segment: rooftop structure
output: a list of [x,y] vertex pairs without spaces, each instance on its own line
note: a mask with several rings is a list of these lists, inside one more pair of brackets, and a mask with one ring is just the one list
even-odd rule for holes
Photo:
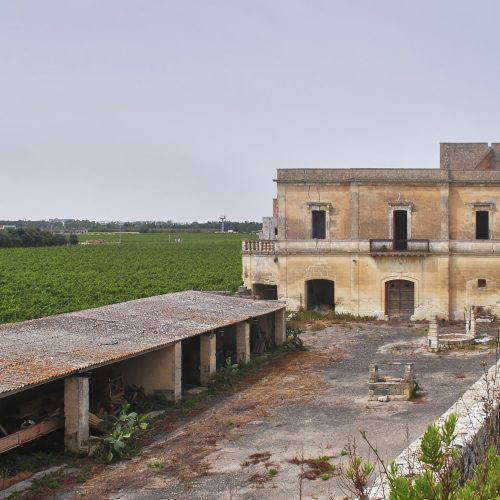
[[162,348],[188,338],[248,320],[253,317],[259,316],[283,309],[282,303],[258,301],[195,291],[188,291],[147,298],[86,310],[18,323],[0,325],[0,398],[26,388]]

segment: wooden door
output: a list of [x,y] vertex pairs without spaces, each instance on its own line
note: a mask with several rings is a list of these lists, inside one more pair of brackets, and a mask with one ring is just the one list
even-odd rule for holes
[[385,314],[391,319],[401,319],[408,320],[414,313],[414,283],[406,280],[392,280],[385,283]]

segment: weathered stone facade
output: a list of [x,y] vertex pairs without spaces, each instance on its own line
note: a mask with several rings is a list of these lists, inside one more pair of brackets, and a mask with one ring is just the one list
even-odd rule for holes
[[243,279],[246,286],[254,290],[257,284],[275,288],[277,297],[286,301],[289,310],[330,304],[338,311],[381,318],[394,317],[421,319],[431,318],[462,319],[465,307],[480,306],[500,314],[500,218],[497,213],[500,202],[500,144],[441,144],[441,169],[284,169],[277,172],[277,197],[273,204],[273,219],[267,219],[264,239],[243,247]]

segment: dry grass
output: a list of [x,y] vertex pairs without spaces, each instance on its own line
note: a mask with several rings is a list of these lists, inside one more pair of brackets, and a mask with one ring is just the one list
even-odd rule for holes
[[[238,439],[244,426],[250,422],[257,420],[265,420],[273,408],[304,403],[313,399],[324,391],[328,385],[314,373],[317,368],[345,358],[346,352],[339,350],[327,353],[308,351],[298,351],[274,360],[272,364],[265,366],[256,373],[238,380],[235,394],[219,396],[205,401],[204,411],[196,410],[177,426],[165,421],[155,428],[155,435],[162,435],[161,425],[165,426],[161,442],[153,443],[143,451],[141,460],[128,463],[124,468],[106,468],[78,488],[78,497],[83,498],[106,498],[119,489],[130,489],[139,488],[147,482],[157,483],[162,478],[176,478],[187,484],[197,477],[210,474],[209,455],[216,451],[218,443],[223,440],[234,441]],[[264,452],[249,456],[249,465],[267,462],[271,454]],[[160,461],[164,466],[160,469],[152,468],[147,465],[152,460]],[[259,484],[270,479],[270,475],[260,476],[253,479]]]

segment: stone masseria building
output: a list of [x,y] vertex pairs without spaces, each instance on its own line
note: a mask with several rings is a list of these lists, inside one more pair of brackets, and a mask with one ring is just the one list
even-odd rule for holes
[[491,309],[493,313],[500,313],[500,144],[477,143],[457,144],[440,144],[440,169],[278,169],[277,174],[277,196],[273,204],[273,216],[264,218],[261,239],[243,242],[243,284],[261,298],[286,300],[288,309],[311,308],[324,305],[334,307],[335,311],[363,315],[375,315],[379,318],[428,319],[432,316],[448,319],[462,319],[465,307],[473,305]]

